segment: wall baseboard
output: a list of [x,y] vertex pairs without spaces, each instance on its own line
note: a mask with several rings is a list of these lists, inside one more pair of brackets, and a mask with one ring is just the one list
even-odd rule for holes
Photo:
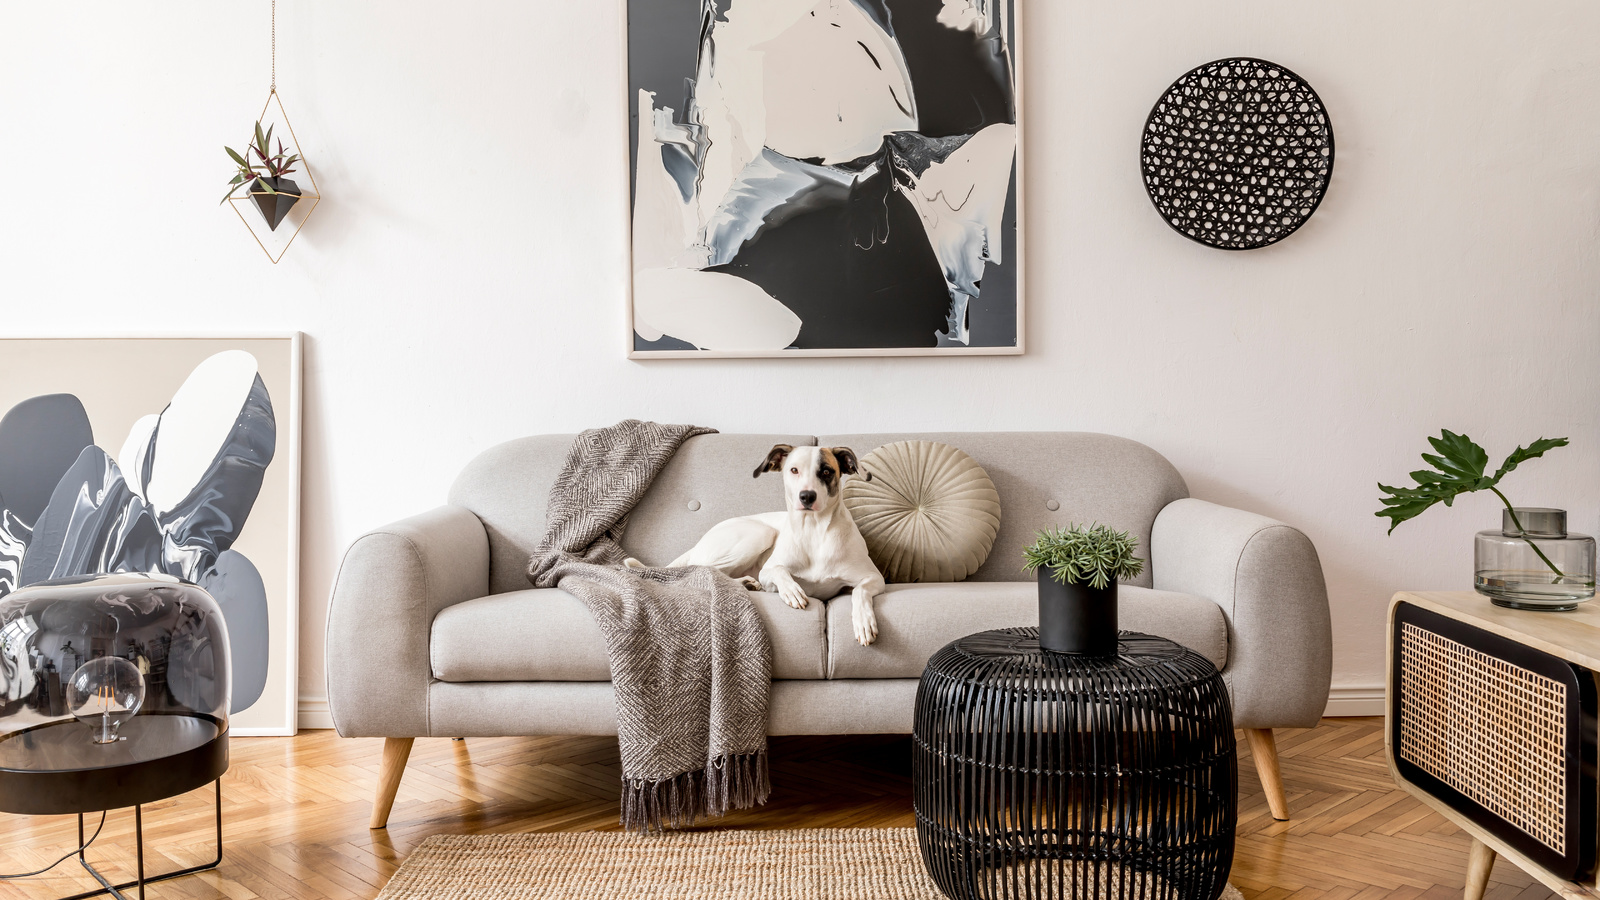
[[[1331,689],[1324,717],[1335,717],[1382,716],[1385,712],[1385,686],[1381,684],[1373,686],[1336,686]],[[304,715],[302,711],[302,727],[304,727]]]
[[314,730],[331,729],[335,728],[331,715],[326,697],[313,697],[301,696],[298,701],[297,716],[299,730]]

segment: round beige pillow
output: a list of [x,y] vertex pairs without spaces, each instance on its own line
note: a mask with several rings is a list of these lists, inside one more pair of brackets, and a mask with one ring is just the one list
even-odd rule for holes
[[884,445],[858,459],[862,474],[848,481],[844,489],[844,501],[864,537],[871,558],[889,583],[961,581],[977,571],[990,553],[1000,526],[1000,498],[988,474],[967,454],[947,444],[927,441],[903,441]]

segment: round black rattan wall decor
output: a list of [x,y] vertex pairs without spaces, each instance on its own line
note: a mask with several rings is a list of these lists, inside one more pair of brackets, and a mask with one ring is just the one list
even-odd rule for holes
[[1202,244],[1228,250],[1256,249],[1282,240],[1308,220],[1323,198],[1335,163],[1332,124],[1319,97],[1308,83],[1281,65],[1258,59],[1240,57],[1215,60],[1184,74],[1155,102],[1142,136],[1141,166],[1148,193],[1159,214],[1175,231]]

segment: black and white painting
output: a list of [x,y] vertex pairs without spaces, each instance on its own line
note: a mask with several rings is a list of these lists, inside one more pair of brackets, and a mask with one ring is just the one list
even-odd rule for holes
[[216,598],[227,623],[232,663],[230,730],[239,734],[294,733],[294,654],[295,560],[295,428],[282,425],[298,394],[298,340],[289,338],[236,341],[133,339],[0,341],[0,560],[0,596],[36,582],[89,574],[136,572],[161,573],[198,585]]
[[1016,0],[628,0],[628,73],[631,113],[632,357],[1019,353],[1022,347],[1017,20]]

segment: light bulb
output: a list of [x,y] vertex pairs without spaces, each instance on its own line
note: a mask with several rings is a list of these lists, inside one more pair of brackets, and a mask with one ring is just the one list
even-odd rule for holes
[[73,673],[66,690],[68,708],[72,715],[91,729],[95,743],[107,744],[118,741],[117,731],[124,722],[135,716],[142,705],[146,692],[145,679],[133,663],[119,657],[100,657],[82,665]]

